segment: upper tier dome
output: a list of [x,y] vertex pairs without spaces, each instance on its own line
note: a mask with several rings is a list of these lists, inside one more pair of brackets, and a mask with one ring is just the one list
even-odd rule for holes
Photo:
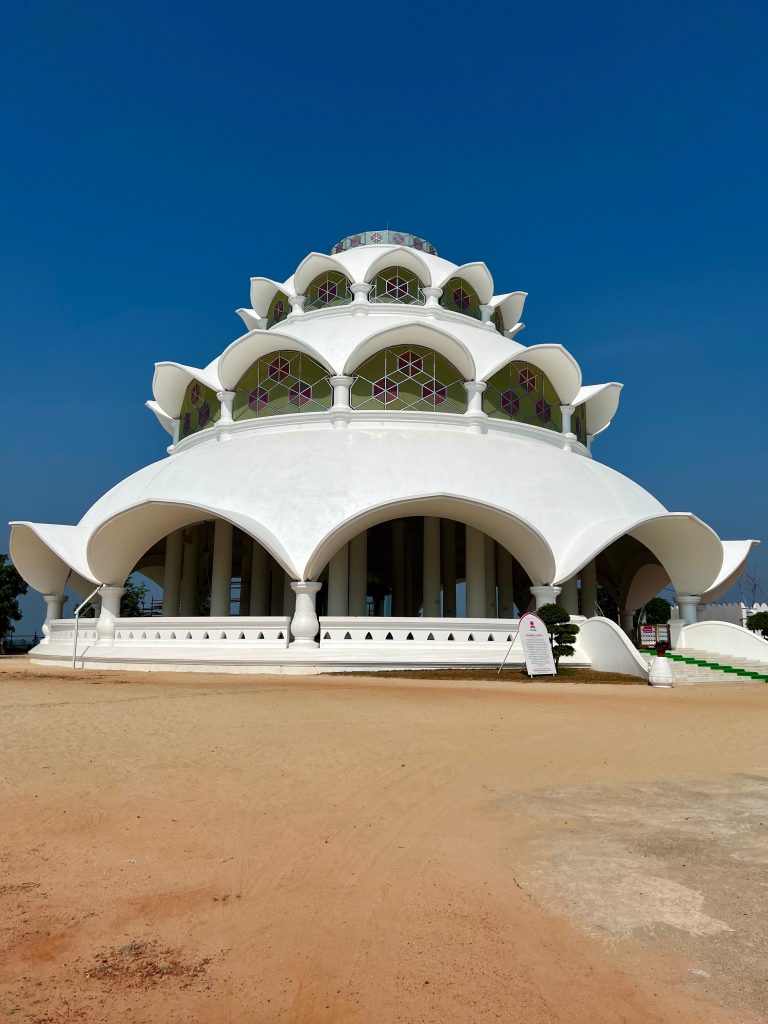
[[330,249],[332,255],[342,252],[348,249],[366,245],[403,245],[437,256],[437,249],[424,239],[410,233],[386,229],[382,230],[363,232],[345,237]]

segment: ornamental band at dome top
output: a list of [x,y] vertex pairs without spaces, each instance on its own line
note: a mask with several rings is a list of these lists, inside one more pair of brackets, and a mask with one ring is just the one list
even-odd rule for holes
[[[617,604],[626,629],[634,613],[671,581],[682,622],[695,622],[698,607],[726,592],[742,570],[754,541],[723,541],[691,512],[669,512],[647,491],[593,457],[593,440],[610,425],[619,405],[621,383],[583,383],[577,359],[560,344],[521,344],[524,291],[497,293],[485,263],[452,264],[418,236],[387,230],[348,236],[328,254],[310,253],[285,282],[252,277],[249,308],[238,309],[247,331],[202,369],[175,362],[157,362],[149,407],[172,439],[167,455],[117,484],[74,525],[13,522],[10,553],[21,575],[48,603],[43,641],[31,652],[32,660],[64,664],[72,661],[75,621],[62,616],[67,585],[81,601],[99,587],[97,618],[80,622],[77,662],[83,666],[288,671],[385,666],[498,665],[513,638],[520,613],[556,600],[574,616],[599,617],[598,581]],[[130,573],[141,572],[163,589],[162,615],[120,619],[120,598]],[[594,645],[577,647],[576,664],[597,664]],[[604,624],[605,644],[624,642],[615,623]]]

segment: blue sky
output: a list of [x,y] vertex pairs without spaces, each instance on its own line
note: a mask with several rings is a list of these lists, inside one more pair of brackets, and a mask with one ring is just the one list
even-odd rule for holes
[[[640,482],[672,509],[694,511],[726,538],[766,537],[768,485],[765,432],[766,344],[767,6],[756,2],[673,3],[333,5],[47,3],[32,1],[6,9],[0,41],[0,224],[0,334],[5,372],[0,518],[73,523],[106,488],[163,453],[167,438],[146,409],[154,360],[171,359],[203,365],[243,331],[233,310],[247,303],[250,275],[287,276],[307,251],[327,249],[344,234],[387,225],[421,234],[454,261],[486,260],[500,290],[528,290],[523,343],[562,342],[580,359],[586,383],[613,379],[626,383],[619,414],[594,455]],[[30,602],[24,629],[36,626],[43,602]],[[768,552],[753,561],[768,586]],[[7,530],[0,526],[0,551],[7,550]]]

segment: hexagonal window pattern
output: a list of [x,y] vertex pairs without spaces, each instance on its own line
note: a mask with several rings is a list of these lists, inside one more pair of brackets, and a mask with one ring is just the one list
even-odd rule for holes
[[289,390],[289,395],[288,399],[291,404],[301,407],[306,405],[311,401],[312,395],[312,386],[303,381],[299,380],[292,384]]
[[413,377],[417,374],[423,372],[423,358],[415,353],[411,350],[407,350],[398,357],[397,362],[397,368],[408,377]]
[[523,361],[512,361],[490,377],[483,395],[483,409],[490,416],[560,431],[562,427],[562,415],[558,396],[550,380],[539,368]]
[[464,310],[468,308],[470,303],[470,297],[463,288],[460,287],[453,290],[453,301],[457,308]]
[[283,381],[288,375],[290,367],[290,363],[286,358],[279,356],[269,364],[268,374],[270,379],[279,382]]
[[367,359],[356,369],[350,395],[352,407],[359,410],[416,411],[433,411],[438,404],[444,412],[466,412],[467,396],[462,376],[457,369],[442,356],[430,349],[412,346],[397,346],[380,351]]
[[306,289],[306,297],[303,310],[308,311],[329,306],[346,304],[352,301],[352,295],[349,281],[343,273],[334,271],[329,271],[315,278]]
[[252,390],[248,396],[248,407],[252,410],[258,412],[265,408],[268,403],[268,392],[263,386],[258,386]]
[[428,402],[435,406],[442,404],[446,401],[447,395],[447,387],[434,380],[426,381],[422,386],[422,397]]
[[385,269],[375,276],[369,297],[369,302],[382,302],[412,304],[423,304],[422,283],[414,273],[402,267],[397,266]]
[[198,413],[198,422],[200,427],[204,427],[210,420],[211,416],[210,411],[210,407],[207,402],[203,402]]
[[290,308],[287,296],[283,292],[278,292],[273,299],[270,305],[267,316],[267,328],[270,328],[285,319],[290,311]]
[[234,420],[256,417],[326,411],[332,406],[332,388],[330,384],[328,371],[313,358],[300,352],[292,350],[280,350],[266,355],[253,364],[238,382],[233,409]]
[[398,396],[398,384],[388,377],[382,377],[373,384],[372,392],[374,399],[377,399],[387,405],[397,400]]
[[520,409],[520,399],[513,390],[507,390],[501,396],[501,407],[510,415],[516,415]]
[[481,318],[479,298],[475,289],[463,278],[456,277],[451,279],[443,285],[443,291],[440,303],[443,307],[477,319]]
[[198,381],[191,381],[187,387],[179,414],[179,438],[182,439],[213,424],[220,416],[220,404],[215,391]]
[[197,406],[200,402],[202,393],[200,384],[196,381],[195,381],[192,386],[190,394],[190,398],[193,405]]

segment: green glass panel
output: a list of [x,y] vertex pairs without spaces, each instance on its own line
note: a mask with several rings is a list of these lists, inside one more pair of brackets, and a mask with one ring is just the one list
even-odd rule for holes
[[221,408],[215,391],[198,381],[194,380],[189,383],[186,389],[179,416],[180,420],[179,437],[182,439],[211,426],[220,418]]
[[278,292],[273,299],[268,310],[267,323],[267,328],[269,329],[285,319],[291,311],[290,303],[287,296],[283,292]]
[[304,306],[305,311],[331,306],[349,304],[353,298],[350,288],[350,283],[346,276],[340,272],[328,271],[316,277],[306,289],[306,298]]
[[442,306],[447,309],[459,312],[477,319],[481,319],[480,305],[479,298],[474,288],[464,279],[456,277],[449,280],[443,287],[443,293],[440,301]]
[[233,408],[234,420],[275,415],[325,411],[332,406],[332,390],[326,369],[310,356],[293,350],[281,350],[272,352],[260,359],[249,368],[238,383]]
[[448,360],[431,350],[416,346],[401,345],[383,350],[370,357],[357,369],[351,391],[351,403],[354,409],[370,409],[422,411],[437,411],[459,413],[466,411],[467,397],[462,375]]
[[559,399],[553,386],[541,369],[524,361],[515,361],[508,364],[490,378],[483,396],[483,409],[489,416],[544,427],[558,432],[562,430],[562,418]]
[[373,281],[369,298],[369,302],[385,303],[424,304],[424,298],[422,292],[422,283],[416,274],[402,267],[396,266],[387,269],[377,274]]

